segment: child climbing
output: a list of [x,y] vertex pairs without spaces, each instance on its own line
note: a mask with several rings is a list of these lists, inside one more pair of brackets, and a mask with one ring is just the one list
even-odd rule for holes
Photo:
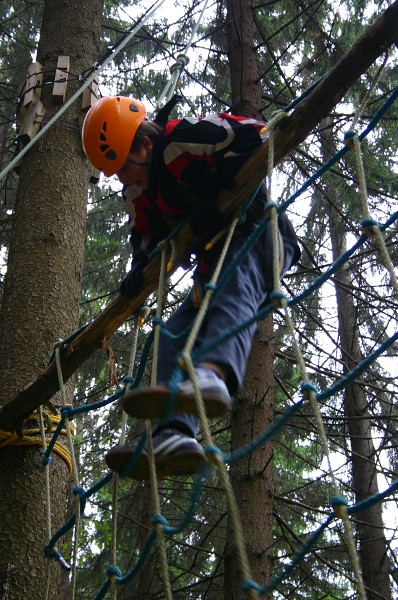
[[[220,190],[233,188],[235,175],[243,164],[268,137],[266,124],[255,119],[227,114],[211,114],[203,118],[191,117],[168,121],[169,114],[178,99],[173,99],[159,112],[155,121],[147,121],[145,106],[138,100],[117,96],[101,98],[89,111],[84,122],[82,136],[84,150],[89,161],[107,176],[116,174],[123,185],[123,195],[128,213],[133,255],[131,269],[121,284],[121,293],[130,298],[136,295],[143,281],[143,270],[150,254],[180,220],[188,217],[193,234],[215,234],[228,224],[217,208]],[[237,324],[254,316],[273,290],[273,260],[271,227],[267,226],[223,287],[214,296],[196,341],[195,350],[207,347],[208,342],[221,336]],[[175,335],[188,329],[195,319],[205,286],[211,275],[220,246],[220,241],[209,253],[197,248],[198,261],[192,290],[166,324],[166,328],[173,336],[160,335],[158,366],[158,386],[135,390],[126,396],[122,404],[125,411],[139,418],[161,418],[169,396],[169,384],[185,341]],[[158,478],[168,475],[186,475],[196,472],[205,459],[204,450],[197,440],[198,418],[195,413],[195,394],[192,382],[188,378],[179,385],[171,418],[157,426],[153,433],[153,445]],[[255,328],[254,323],[217,346],[203,353],[195,368],[198,384],[208,417],[220,416],[228,411],[231,402],[230,398],[242,385]],[[111,469],[135,479],[149,479],[147,450],[145,445],[135,461],[136,443],[112,448],[106,455],[106,462]],[[267,201],[265,184],[258,189],[231,241],[224,264],[229,265],[249,234],[264,217]],[[280,278],[284,275],[301,257],[296,235],[286,214],[278,216]]]

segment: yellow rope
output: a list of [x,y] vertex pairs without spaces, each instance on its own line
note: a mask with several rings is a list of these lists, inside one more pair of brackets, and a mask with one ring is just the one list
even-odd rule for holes
[[[38,427],[25,430],[24,429],[22,437],[12,432],[0,429],[0,448],[8,446],[24,446],[35,445],[43,447],[43,441],[41,435],[41,429],[38,424]],[[72,473],[72,462],[70,453],[67,447],[57,441],[53,448],[54,452],[64,460],[68,467],[69,473]],[[61,416],[48,413],[44,413],[43,418],[46,422],[51,424],[51,428],[47,426],[46,432],[47,442],[47,446],[56,428],[56,427],[61,420]],[[38,417],[36,413],[34,414],[26,420],[33,419],[37,421]],[[67,435],[66,429],[62,429],[60,434]],[[72,424],[71,433],[74,434],[74,428]]]
[[[50,477],[49,466],[49,461],[44,466],[44,467],[46,498],[46,510],[47,532],[48,539],[51,539],[52,531],[51,501]],[[47,449],[47,445],[44,414],[43,408],[41,405],[38,410],[39,421],[41,433],[42,447],[44,453]],[[50,561],[46,561],[45,586],[45,593],[44,600],[48,600],[50,591]]]

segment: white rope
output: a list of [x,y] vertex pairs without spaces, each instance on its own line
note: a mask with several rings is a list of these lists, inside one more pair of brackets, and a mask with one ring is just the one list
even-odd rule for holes
[[[366,596],[359,558],[350,522],[345,505],[340,504],[334,508],[336,514],[343,522],[346,543],[356,581],[360,600],[366,600]],[[329,443],[315,392],[310,387],[303,393],[309,400],[322,446],[333,491],[333,496],[338,497],[340,496],[334,470],[332,466]],[[275,298],[275,305],[283,308],[283,314],[285,322],[290,333],[297,362],[304,383],[309,385],[310,381],[302,352],[297,339],[294,325],[289,313],[286,299],[282,295],[279,299]],[[276,206],[272,206],[270,210],[272,235],[274,292],[280,292],[281,288],[280,280],[279,235]],[[269,153],[267,183],[268,202],[272,204],[272,183],[274,147],[274,128],[278,121],[282,119],[284,113],[276,113],[276,116],[267,127],[270,131],[269,142]]]
[[[114,470],[112,478],[112,499],[111,522],[111,534],[110,557],[110,564],[116,565],[117,555],[117,528],[118,512],[117,508],[119,485],[119,474]],[[130,378],[134,371],[134,366],[137,352],[138,340],[138,336],[140,327],[139,323],[140,319],[138,316],[135,321],[134,333],[133,333],[131,346],[129,364],[127,374]],[[127,413],[122,411],[121,433],[119,439],[119,445],[122,446],[126,443],[127,425]],[[115,582],[115,578],[111,578],[111,600],[116,600],[117,596],[117,586]],[[126,394],[131,386],[131,382],[129,380],[126,385]]]
[[[71,600],[74,600],[76,591],[77,567],[77,556],[79,540],[80,520],[81,513],[80,508],[80,495],[77,493],[75,497],[75,516],[74,535],[72,559],[71,595]],[[71,429],[69,417],[66,417],[64,420],[72,466],[72,473],[75,487],[79,487],[79,476],[74,449],[73,439]],[[62,401],[62,406],[66,407],[67,403],[64,383],[60,358],[60,351],[61,343],[56,345],[55,352],[56,364],[59,383],[59,387]]]
[[167,102],[173,94],[181,73],[187,64],[189,60],[187,56],[188,51],[192,45],[194,37],[196,33],[205,11],[209,0],[205,0],[205,2],[199,17],[192,31],[188,42],[184,49],[183,53],[178,56],[176,63],[172,67],[171,71],[172,75],[158,99],[156,105],[158,109],[161,108],[163,101]]
[[[237,216],[232,221],[218,261],[199,310],[183,350],[182,355],[185,367],[194,389],[196,408],[199,418],[205,443],[210,448],[215,447],[212,437],[201,392],[199,388],[195,369],[191,355],[199,330],[206,315],[209,304],[214,293],[214,288],[217,282],[235,229],[241,217]],[[225,463],[221,456],[216,451],[211,459],[216,464],[226,494],[230,518],[241,572],[242,580],[251,580],[250,566],[245,543],[242,524],[236,500]],[[246,593],[249,600],[255,600],[259,597],[257,591],[250,589]]]
[[[166,269],[167,247],[166,243],[162,242],[159,246],[162,248],[159,281],[157,293],[157,307],[156,311],[157,323],[155,324],[154,339],[152,358],[151,385],[155,385],[157,377],[157,370],[158,350],[160,334],[160,326],[158,322],[162,316],[163,308],[163,301],[165,278]],[[151,422],[148,418],[145,422],[146,430],[146,442],[148,450],[148,459],[150,478],[150,486],[156,514],[161,516],[161,510],[157,479],[152,434],[152,426]],[[156,523],[154,527],[156,532],[159,548],[162,581],[164,585],[164,592],[167,600],[172,600],[172,593],[165,543],[165,538],[163,534],[163,528],[160,523]]]

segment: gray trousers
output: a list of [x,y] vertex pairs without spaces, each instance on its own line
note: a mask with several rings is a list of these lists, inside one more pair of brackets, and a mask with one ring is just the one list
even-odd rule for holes
[[[272,244],[271,223],[266,229],[239,263],[231,276],[213,298],[197,338],[195,349],[199,349],[220,337],[239,324],[251,318],[257,313],[260,306],[266,302],[269,294],[273,289]],[[256,326],[255,322],[222,343],[200,355],[196,362],[214,362],[222,366],[228,374],[226,383],[231,394],[235,393],[242,384]],[[177,359],[183,348],[185,339],[171,339],[161,334],[160,339],[158,369],[158,382],[168,382],[177,365]],[[284,214],[279,219],[280,274],[281,278],[297,260],[300,254],[292,227]],[[196,316],[198,309],[193,300],[192,290],[166,324],[166,329],[172,333],[177,335],[189,328]],[[173,416],[167,424],[163,424],[160,428],[173,427],[195,438],[198,425],[197,416],[186,414]],[[246,239],[244,235],[236,235],[232,240],[225,260],[221,275],[232,261]]]

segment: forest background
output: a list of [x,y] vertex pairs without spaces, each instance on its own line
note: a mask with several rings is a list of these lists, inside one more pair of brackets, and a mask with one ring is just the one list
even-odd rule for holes
[[[91,183],[92,172],[81,150],[80,133],[84,113],[80,97],[5,177],[0,215],[0,287],[2,298],[0,317],[0,406],[8,401],[45,369],[56,344],[96,317],[116,295],[131,258],[119,183],[107,180]],[[100,73],[98,94],[118,93],[140,98],[153,113],[179,55],[183,54],[205,4],[182,2],[160,7],[143,23],[149,2],[82,0],[17,1],[0,4],[1,169],[8,164],[33,134],[20,132],[29,106],[44,107],[39,126],[46,125],[65,99],[53,96],[58,56],[70,56],[66,99],[79,89],[86,78],[108,58],[132,29],[137,33]],[[230,111],[268,120],[325,75],[391,3],[385,2],[284,1],[259,3],[228,0],[207,4],[176,89],[184,98],[174,115]],[[0,451],[0,587],[2,599],[95,598],[107,578],[107,567],[112,561],[112,488],[106,485],[89,497],[77,536],[70,528],[57,543],[57,550],[73,568],[71,573],[43,553],[48,540],[75,510],[76,479],[70,476],[67,462],[55,451],[51,465],[42,466],[37,414],[17,427],[17,436],[3,430]],[[310,404],[306,400],[276,435],[232,464],[229,471],[241,518],[253,580],[263,587],[290,565],[297,552],[330,515],[331,482],[325,452]],[[374,244],[365,244],[324,284],[290,309],[310,380],[318,390],[327,390],[390,338],[396,328],[396,294]],[[397,478],[396,347],[392,344],[356,378],[320,402],[335,478],[342,495],[351,506],[389,487]],[[165,539],[172,597],[234,600],[241,597],[242,571],[232,524],[218,470],[212,468],[204,483],[197,510],[182,531]],[[260,322],[243,391],[235,398],[231,418],[211,423],[213,440],[227,454],[242,448],[299,401],[302,378],[294,345],[280,310]],[[360,237],[362,213],[354,153],[349,153],[288,207],[304,251],[298,268],[285,279],[283,290],[290,298],[300,294]],[[273,200],[281,204],[344,144],[344,134],[354,126],[361,132],[397,84],[397,49],[393,45],[360,77],[338,105],[276,169]],[[355,570],[348,554],[342,522],[334,520],[293,570],[274,584],[273,598],[337,599],[358,597]],[[392,495],[355,515],[351,522],[368,599],[377,600],[397,597],[396,499]],[[107,346],[90,356],[66,384],[65,397],[75,408],[98,402],[117,393],[128,370],[138,320],[133,316],[112,336]],[[397,107],[393,104],[362,146],[371,216],[383,224],[397,209]],[[81,488],[88,489],[107,473],[104,452],[119,442],[123,415],[117,402],[77,417],[74,444]],[[116,566],[127,573],[137,562],[150,537],[155,504],[148,485],[119,481]],[[168,598],[155,545],[144,567],[117,591],[118,598]],[[173,527],[181,524],[191,503],[193,480],[163,480],[159,487],[162,513]],[[191,268],[176,272],[164,291],[165,315],[171,313],[189,288]],[[135,375],[155,311],[155,299],[149,298],[145,323],[139,328]],[[43,68],[28,104],[27,70],[36,60]],[[393,266],[397,261],[395,221],[384,233]],[[58,393],[43,411],[48,426],[63,399]],[[130,442],[142,433],[142,423],[128,421],[126,437]],[[47,509],[46,473],[49,478],[51,525]],[[149,382],[152,361],[147,359],[143,382]]]

